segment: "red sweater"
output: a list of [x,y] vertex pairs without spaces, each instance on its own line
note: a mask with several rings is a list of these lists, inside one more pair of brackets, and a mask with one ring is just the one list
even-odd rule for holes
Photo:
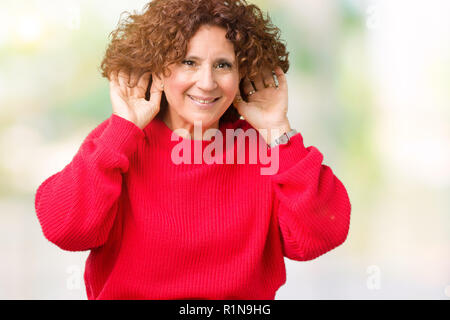
[[[161,120],[155,119],[143,130],[119,116],[112,115],[89,134],[72,160],[64,169],[45,180],[38,189],[35,198],[35,209],[45,237],[62,249],[73,251],[91,250],[86,263],[84,276],[88,299],[274,299],[276,291],[287,281],[283,256],[298,261],[314,259],[344,242],[348,232],[351,207],[346,189],[328,166],[322,164],[323,157],[316,147],[304,147],[301,133],[296,134],[288,144],[275,147],[279,153],[279,171],[272,175],[261,175],[261,162],[240,164],[173,163],[172,150],[183,141],[193,144],[200,142],[203,151],[211,141],[171,140],[172,131]],[[245,131],[252,127],[244,120],[222,124],[220,130],[225,134],[225,128],[241,128]],[[224,143],[223,156],[232,150],[247,145],[244,140],[236,139],[231,148]]]

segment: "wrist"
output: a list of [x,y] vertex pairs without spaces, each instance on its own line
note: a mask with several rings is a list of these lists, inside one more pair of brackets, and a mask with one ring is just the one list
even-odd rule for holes
[[114,112],[112,113],[119,117],[120,117],[132,123],[136,126],[141,129],[143,129],[143,128],[142,124],[138,122],[135,118],[129,115],[119,114],[118,112]]
[[292,129],[288,121],[287,121],[280,124],[272,125],[267,127],[267,129],[259,129],[259,132],[264,139],[268,145],[272,144],[275,140],[284,134],[287,133],[292,130]]

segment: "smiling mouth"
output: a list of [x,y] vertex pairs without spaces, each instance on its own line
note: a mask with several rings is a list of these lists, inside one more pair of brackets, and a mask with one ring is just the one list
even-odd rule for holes
[[189,98],[193,101],[199,104],[204,105],[210,105],[214,103],[215,102],[220,99],[220,97],[208,99],[206,100],[201,99],[188,95]]

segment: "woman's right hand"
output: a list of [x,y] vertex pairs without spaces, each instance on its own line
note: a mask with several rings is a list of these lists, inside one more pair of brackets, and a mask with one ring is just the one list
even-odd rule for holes
[[148,72],[140,75],[135,72],[128,73],[124,70],[111,72],[109,79],[110,87],[110,96],[112,104],[113,113],[127,120],[132,122],[141,129],[145,128],[153,119],[159,111],[162,93],[161,87],[157,85],[157,81],[154,77],[150,91],[150,101],[145,100],[145,95],[152,73]]

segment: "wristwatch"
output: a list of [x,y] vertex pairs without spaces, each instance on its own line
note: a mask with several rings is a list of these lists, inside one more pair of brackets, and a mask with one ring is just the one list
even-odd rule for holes
[[297,132],[295,129],[293,129],[286,133],[285,133],[276,139],[270,144],[268,144],[269,148],[272,148],[278,145],[280,145],[287,144],[291,137],[298,133]]

